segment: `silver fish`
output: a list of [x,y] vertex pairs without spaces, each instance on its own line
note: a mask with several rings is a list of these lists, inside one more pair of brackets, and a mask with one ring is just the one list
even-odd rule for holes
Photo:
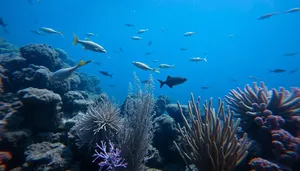
[[73,46],[74,45],[75,45],[79,43],[82,45],[85,50],[88,50],[96,52],[105,53],[107,52],[102,46],[92,41],[88,40],[79,40],[77,36],[74,34]]
[[51,34],[59,34],[63,37],[64,37],[63,33],[55,30],[51,28],[43,27],[42,27],[38,29],[46,33]]
[[145,64],[141,62],[134,61],[132,62],[133,64],[134,65],[139,68],[143,70],[148,70],[153,71],[157,73],[161,73],[157,70],[159,69],[152,68]]
[[194,62],[198,62],[203,61],[207,62],[207,59],[206,58],[194,57],[189,59],[191,60],[190,61]]
[[78,68],[87,64],[91,62],[91,60],[85,61],[82,60],[75,66],[67,68],[63,68],[58,70],[51,75],[50,80],[57,81],[61,81],[71,76],[74,71]]

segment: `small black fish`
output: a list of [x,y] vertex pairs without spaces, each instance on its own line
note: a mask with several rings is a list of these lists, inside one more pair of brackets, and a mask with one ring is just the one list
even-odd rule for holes
[[101,66],[101,63],[99,62],[95,62],[93,63],[99,66]]
[[183,51],[187,50],[187,48],[182,48],[179,50]]
[[5,28],[7,25],[8,24],[5,24],[3,19],[4,18],[0,17],[0,25]]
[[270,70],[270,72],[277,73],[282,73],[287,71],[284,69],[273,69],[275,70]]
[[120,52],[124,53],[123,52],[123,49],[121,48],[119,48]]
[[172,87],[180,84],[182,84],[187,81],[187,78],[179,77],[174,77],[168,76],[166,80],[164,81],[158,79],[158,80],[160,83],[160,88],[162,88],[164,84],[168,85],[170,88],[174,88]]
[[151,55],[153,53],[151,52],[146,52],[145,55]]
[[278,14],[277,12],[275,13],[266,14],[264,15],[259,17],[258,20],[261,20],[266,19]]
[[112,77],[113,74],[109,74],[108,72],[104,71],[99,71],[102,75],[109,76],[111,79]]
[[148,46],[151,46],[152,45],[152,41],[149,41],[148,44]]
[[237,80],[235,79],[230,79],[231,82],[237,82]]
[[150,83],[150,80],[144,80],[140,83],[145,84],[146,84]]
[[0,26],[2,26],[5,32],[8,33],[10,32],[6,29],[7,25],[8,24],[4,23],[4,21],[0,16]]
[[127,24],[129,23],[125,24],[125,26],[130,27],[134,27],[136,25],[131,24]]
[[211,87],[207,86],[202,86],[201,89],[209,89]]
[[290,74],[292,74],[298,71],[300,69],[292,69],[294,70],[290,70],[289,73]]
[[295,52],[291,53],[285,53],[284,56],[294,56],[300,54],[300,52]]

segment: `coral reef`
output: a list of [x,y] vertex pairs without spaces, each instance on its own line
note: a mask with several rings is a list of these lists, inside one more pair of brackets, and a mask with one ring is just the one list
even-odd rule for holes
[[62,121],[62,117],[61,106],[62,105],[61,98],[58,94],[53,93],[53,92],[46,89],[42,89],[32,88],[31,87],[18,91],[18,93],[17,93],[20,100],[23,103],[24,107],[24,117],[25,121],[24,125],[35,130],[44,131],[57,131],[62,124],[61,121]]
[[237,90],[231,90],[229,95],[225,99],[232,109],[237,113],[237,117],[241,118],[242,122],[241,126],[250,136],[253,139],[262,145],[262,158],[273,161],[281,167],[286,167],[292,169],[299,168],[299,154],[297,154],[297,148],[300,143],[300,139],[299,134],[300,130],[299,126],[300,122],[300,88],[291,88],[291,92],[288,91],[281,87],[278,91],[273,88],[270,92],[262,81],[260,86],[253,82],[253,89],[248,85],[245,86],[244,91],[238,88]]
[[160,116],[155,118],[154,121],[154,130],[153,145],[159,152],[163,164],[172,163],[176,163],[181,165],[185,165],[182,161],[181,156],[179,155],[177,150],[173,142],[173,141],[180,142],[180,138],[179,137],[180,133],[177,127],[176,123],[174,119],[168,115],[164,114]]
[[165,110],[167,105],[170,104],[170,101],[168,97],[163,95],[160,95],[156,100],[154,109],[156,116],[159,116],[163,114]]
[[208,103],[206,100],[204,107],[204,119],[201,119],[200,112],[201,114],[200,105],[200,97],[195,104],[193,94],[191,94],[191,100],[188,104],[189,114],[191,121],[191,127],[184,115],[179,102],[178,103],[184,123],[185,127],[178,126],[185,143],[188,145],[181,147],[180,148],[176,142],[174,142],[177,148],[188,167],[191,170],[188,164],[191,163],[195,165],[198,170],[213,171],[233,171],[236,166],[242,161],[247,154],[248,145],[247,142],[247,136],[246,132],[240,140],[236,136],[237,130],[239,123],[239,119],[234,123],[233,117],[234,113],[228,108],[225,114],[224,104],[219,99],[219,103],[217,113],[212,107],[212,98]]
[[63,67],[63,63],[62,60],[59,59],[59,54],[53,49],[49,46],[45,44],[30,44],[20,48],[20,53],[23,58],[25,58],[28,64],[41,65],[48,68],[51,71],[55,71]]
[[4,39],[0,38],[0,54],[16,53],[18,53],[18,51],[19,51],[17,47],[11,44]]
[[25,152],[26,160],[26,168],[31,170],[42,171],[64,170],[65,170],[69,168],[72,157],[72,153],[69,149],[69,148],[64,145],[60,143],[54,143],[45,142],[41,143],[33,144],[27,147]]
[[188,106],[186,105],[181,105],[179,108],[177,104],[168,104],[165,109],[166,109],[167,112],[176,122],[181,124],[185,122],[184,121],[182,117],[181,116],[181,109],[183,113],[186,116],[188,116]]

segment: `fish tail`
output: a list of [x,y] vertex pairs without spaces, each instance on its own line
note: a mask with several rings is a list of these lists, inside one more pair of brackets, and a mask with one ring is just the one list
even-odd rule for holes
[[57,32],[63,37],[64,39],[64,36],[62,32]]
[[78,64],[77,63],[77,67],[80,67],[85,65],[93,61],[90,60],[86,61],[80,60]]
[[164,81],[158,79],[158,80],[160,83],[160,88],[162,88],[165,83]]
[[207,62],[207,58],[202,59],[206,62]]
[[161,73],[160,72],[157,68],[153,68],[153,71],[157,73]]
[[73,40],[73,44],[71,45],[75,45],[79,43],[79,40],[77,36],[75,35],[77,34],[73,34],[74,39]]

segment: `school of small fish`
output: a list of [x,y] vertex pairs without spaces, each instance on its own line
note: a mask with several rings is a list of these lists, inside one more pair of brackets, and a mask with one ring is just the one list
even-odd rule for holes
[[[103,53],[107,53],[106,49],[98,43],[88,39],[92,37],[98,36],[98,34],[93,32],[88,32],[84,34],[86,38],[81,40],[77,36],[74,32],[73,35],[73,44],[74,46],[78,44],[82,45],[84,50],[88,50],[94,52]],[[78,68],[92,62],[91,60],[86,61],[80,60],[78,64],[72,67],[60,69],[53,73],[50,79],[54,81],[59,81],[63,80],[67,78]],[[156,73],[160,73],[159,69],[170,69],[175,68],[175,64],[170,64],[162,63],[155,67],[151,66],[140,61],[132,61],[133,65],[138,68],[145,71],[152,71]],[[30,31],[34,34],[42,36],[51,35],[61,35],[64,39],[64,34],[60,31],[58,31],[50,27],[41,27]],[[187,78],[180,77],[176,77],[168,76],[165,81],[158,80],[163,88],[163,85],[167,85],[171,88],[174,86],[181,84],[187,81]],[[142,28],[136,31],[136,35],[134,35],[130,38],[135,41],[143,41],[142,35],[150,31],[152,31],[147,28]],[[272,73],[283,73],[287,72],[290,74],[297,72],[300,68],[293,69],[289,71],[283,68],[277,68],[268,70]],[[195,56],[197,57],[190,57],[189,62],[208,62],[205,52],[203,57]],[[272,13],[265,14],[257,18],[257,20],[264,20],[279,15],[279,12],[274,12]],[[7,29],[8,24],[4,20],[1,16],[0,18],[0,24],[6,33],[9,33]],[[300,8],[292,8],[283,12],[283,14],[293,13],[300,12]],[[181,35],[185,37],[197,36],[195,31],[188,31],[184,33]],[[287,53],[284,53],[283,56],[288,57],[300,55],[300,52],[291,52]],[[105,76],[112,78],[112,73],[105,71],[100,70],[99,73]],[[258,82],[260,79],[254,76],[248,76],[248,78]],[[134,24],[128,23],[123,24],[127,27],[136,27]],[[227,37],[231,39],[235,37],[233,33],[227,36]],[[151,46],[153,42],[151,40],[147,42],[147,46]],[[179,50],[184,51],[188,50],[188,47],[183,47]],[[201,87],[203,89],[208,89],[211,87],[206,85]],[[152,55],[154,52],[145,52],[145,55]],[[124,53],[123,49],[120,47],[118,52]],[[148,83],[148,79],[141,82],[144,84]],[[28,0],[28,4],[33,4],[32,0]],[[102,64],[99,62],[93,63],[99,66]],[[232,78],[231,81],[236,83],[236,79]],[[157,63],[159,60],[153,60],[153,63]],[[164,32],[164,28],[161,28],[161,32]],[[110,84],[109,87],[114,87],[114,85]],[[40,0],[36,0],[36,2],[41,3]]]

